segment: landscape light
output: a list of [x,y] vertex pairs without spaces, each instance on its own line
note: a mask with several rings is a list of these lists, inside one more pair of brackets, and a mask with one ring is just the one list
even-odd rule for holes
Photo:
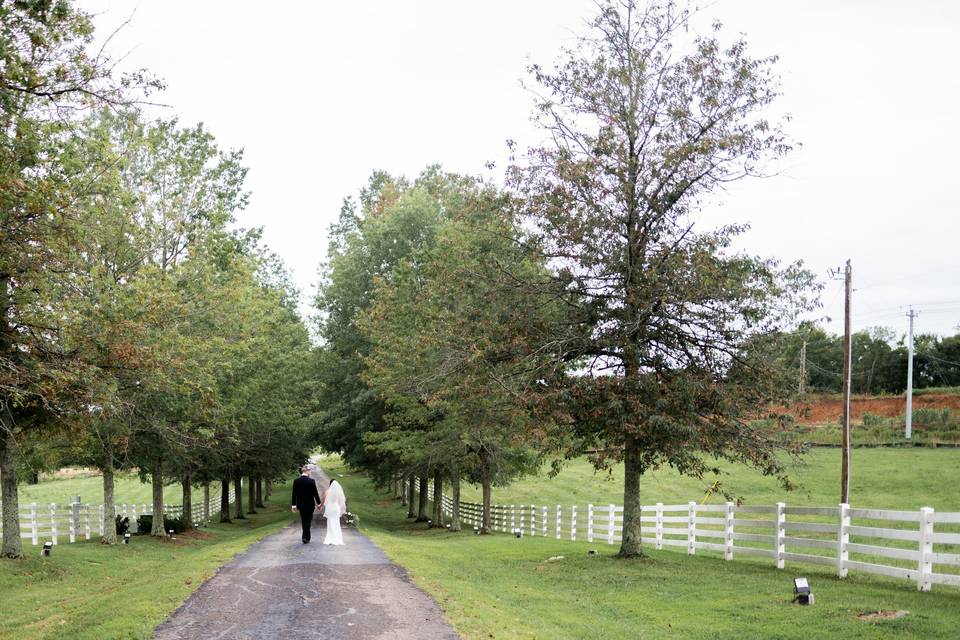
[[515,537],[519,539],[520,538],[522,538],[523,534],[523,533],[522,529],[515,529],[514,532]]
[[803,605],[810,605],[814,604],[814,595],[810,589],[807,578],[803,577],[798,577],[794,579],[794,590],[795,596],[793,601]]
[[47,557],[51,555],[53,545],[54,544],[50,541],[44,543],[41,553],[42,556]]
[[124,544],[128,544],[130,543],[131,535],[130,533],[125,533],[123,542]]
[[480,534],[480,530],[479,527],[476,526],[473,528],[475,535],[479,535]]

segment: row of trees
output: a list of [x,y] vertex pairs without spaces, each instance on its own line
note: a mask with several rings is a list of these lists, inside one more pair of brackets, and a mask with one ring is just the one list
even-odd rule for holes
[[[851,388],[855,394],[903,393],[906,387],[908,364],[908,350],[903,337],[886,327],[874,327],[852,334],[852,363]],[[842,392],[843,337],[829,333],[812,323],[804,323],[789,335],[784,348],[783,357],[798,369],[805,344],[805,387],[812,390]],[[949,337],[942,337],[935,334],[918,334],[914,338],[913,388],[960,386],[960,334]]]
[[[106,519],[104,542],[115,543],[113,477],[118,469],[135,469],[153,485],[153,535],[163,535],[164,484],[180,482],[186,515],[190,513],[191,487],[221,482],[225,500],[230,480],[236,483],[236,517],[244,517],[241,477],[249,477],[249,502],[262,504],[263,484],[305,459],[307,447],[304,400],[310,391],[302,365],[311,349],[308,334],[296,311],[296,293],[279,261],[260,243],[259,232],[232,229],[233,215],[247,204],[241,152],[221,150],[203,126],[184,127],[175,120],[147,121],[139,111],[147,94],[161,85],[144,72],[119,77],[105,53],[90,50],[93,32],[89,16],[63,1],[0,4],[0,118],[0,475],[3,503],[3,556],[21,557],[17,486],[18,472],[36,461],[86,464],[102,470]],[[231,519],[224,502],[220,519]]]
[[802,266],[746,255],[730,248],[743,226],[703,229],[694,223],[701,204],[726,183],[760,172],[763,162],[786,154],[790,145],[780,126],[763,115],[777,93],[771,58],[750,58],[743,40],[722,46],[717,31],[694,38],[689,31],[690,12],[669,2],[646,5],[626,0],[602,3],[591,32],[550,71],[534,65],[530,70],[538,98],[534,114],[547,142],[513,159],[504,189],[431,167],[412,181],[376,172],[356,202],[347,200],[334,227],[317,303],[323,347],[317,350],[317,437],[328,450],[341,451],[350,464],[368,469],[385,484],[420,476],[420,519],[426,519],[426,477],[451,484],[454,503],[452,529],[458,529],[458,486],[462,480],[483,484],[483,531],[490,530],[491,487],[538,468],[544,460],[588,454],[599,469],[623,460],[625,468],[622,557],[640,555],[640,479],[646,471],[667,464],[691,476],[706,473],[711,455],[750,464],[769,474],[782,475],[777,446],[752,420],[795,390],[795,368],[781,358],[784,336],[816,303],[817,286]]

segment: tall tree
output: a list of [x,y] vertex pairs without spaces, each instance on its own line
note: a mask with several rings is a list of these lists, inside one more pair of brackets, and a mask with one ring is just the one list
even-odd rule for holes
[[21,557],[16,480],[17,442],[66,412],[78,410],[87,403],[85,382],[91,378],[86,363],[64,348],[62,326],[76,317],[69,308],[63,285],[78,268],[73,260],[78,254],[74,229],[74,194],[59,162],[64,142],[76,126],[77,115],[94,104],[126,105],[141,90],[159,85],[141,72],[120,79],[113,76],[114,61],[105,53],[89,52],[93,31],[90,16],[63,1],[0,2],[0,479],[3,501],[3,557]]
[[688,474],[701,475],[709,468],[705,454],[741,461],[772,474],[781,472],[774,443],[748,421],[794,386],[774,357],[773,335],[789,327],[797,312],[810,306],[811,276],[798,267],[736,253],[731,247],[742,226],[705,230],[694,227],[697,212],[725,184],[758,173],[764,161],[784,155],[791,148],[780,126],[762,115],[778,94],[770,58],[752,59],[742,38],[724,47],[717,32],[693,38],[685,31],[691,15],[674,2],[602,1],[591,31],[551,72],[535,65],[530,70],[540,91],[535,116],[550,143],[530,150],[508,173],[511,186],[522,203],[526,228],[555,273],[539,290],[543,297],[563,299],[568,311],[566,321],[557,324],[548,342],[561,363],[577,362],[581,368],[573,375],[559,370],[539,396],[542,407],[552,403],[555,417],[580,444],[602,451],[594,460],[599,467],[621,458],[625,464],[622,557],[640,556],[640,479],[645,471],[667,463]]

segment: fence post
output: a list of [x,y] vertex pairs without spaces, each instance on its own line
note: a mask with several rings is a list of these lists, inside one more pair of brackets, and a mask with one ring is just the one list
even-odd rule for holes
[[696,551],[696,511],[697,503],[694,501],[688,501],[688,529],[687,533],[688,551],[688,555],[694,555]]
[[99,507],[98,511],[99,531],[99,535],[102,537],[105,533],[105,513],[104,506],[102,503]]
[[929,507],[925,507],[920,510],[920,533],[919,548],[918,571],[917,582],[919,591],[930,591],[932,587],[932,583],[930,575],[932,572],[932,567],[934,515],[934,509]]
[[575,504],[571,508],[571,528],[570,533],[571,537],[571,541],[576,541],[576,530],[577,526],[576,521],[577,508]]
[[562,519],[562,505],[556,505],[556,538],[559,539],[561,538]]
[[49,510],[50,512],[51,536],[51,540],[54,545],[58,544],[58,539],[56,521],[56,504],[51,502]]
[[542,533],[543,537],[547,537],[548,533],[548,507],[543,505],[542,510]]
[[850,507],[846,502],[839,504],[839,528],[837,544],[837,576],[844,579],[848,574],[848,565],[849,555],[848,551],[849,537],[849,528],[851,524]]
[[776,505],[776,565],[778,569],[783,569],[785,561],[785,523],[786,519],[785,514],[785,503],[779,501]]
[[608,544],[614,544],[615,526],[615,505],[610,503],[609,507],[608,520]]
[[516,521],[514,505],[512,503],[510,506],[510,525],[511,533],[514,533],[516,529]]
[[90,509],[90,505],[85,503],[84,508],[84,519],[85,535],[85,539],[88,540],[91,538]]
[[535,536],[536,528],[536,506],[531,504],[529,508],[530,514],[530,536],[533,537]]
[[71,502],[69,505],[69,514],[68,537],[69,543],[75,543],[76,539],[77,521],[78,514],[77,513],[77,503]]
[[724,558],[728,561],[733,560],[734,546],[734,503],[728,501],[726,504],[726,521],[724,541],[725,541]]
[[34,546],[38,545],[38,532],[37,509],[37,503],[33,502],[31,505],[31,513],[30,517],[31,527],[31,539]]
[[656,510],[655,517],[656,515],[655,530],[655,550],[661,550],[663,546],[662,542],[663,540],[663,503],[656,503]]
[[587,531],[587,541],[592,543],[593,539],[593,507],[592,503],[588,503]]

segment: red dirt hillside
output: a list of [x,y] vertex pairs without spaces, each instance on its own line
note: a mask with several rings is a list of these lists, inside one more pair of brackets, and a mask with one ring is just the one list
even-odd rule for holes
[[[787,412],[796,417],[799,424],[819,424],[837,421],[842,414],[842,398],[831,395],[816,397],[810,402],[798,403],[788,408]],[[851,400],[852,420],[860,420],[865,413],[889,417],[901,416],[905,410],[905,396],[872,397],[854,396]],[[913,402],[914,409],[924,407],[940,409],[947,408],[960,411],[960,395],[936,394],[914,395]]]

